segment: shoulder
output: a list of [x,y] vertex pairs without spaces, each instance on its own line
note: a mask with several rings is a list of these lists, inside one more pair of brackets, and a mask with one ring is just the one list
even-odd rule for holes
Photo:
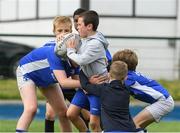
[[45,46],[55,46],[56,42],[55,44],[55,40],[51,40],[46,42],[42,45]]

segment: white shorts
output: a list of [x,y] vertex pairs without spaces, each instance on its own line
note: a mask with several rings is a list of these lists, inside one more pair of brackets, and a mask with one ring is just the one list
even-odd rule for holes
[[161,99],[154,103],[146,107],[145,109],[149,111],[152,115],[156,122],[159,122],[161,118],[170,112],[174,109],[174,101],[172,97],[170,96],[166,99]]
[[17,83],[19,90],[23,89],[21,88],[27,85],[31,85],[35,86],[35,84],[31,79],[24,77],[24,76],[19,66],[16,71]]

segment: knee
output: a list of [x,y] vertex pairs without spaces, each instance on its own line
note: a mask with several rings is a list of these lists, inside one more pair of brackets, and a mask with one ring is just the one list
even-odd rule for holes
[[89,124],[92,130],[93,131],[97,131],[95,130],[99,128],[97,127],[99,127],[97,123],[93,122],[90,122]]
[[58,116],[61,117],[66,117],[66,115],[67,109],[63,109],[58,112],[57,113]]
[[31,105],[29,106],[24,108],[24,112],[32,116],[36,116],[35,115],[37,111],[37,105]]
[[68,110],[66,113],[67,118],[71,120],[72,121],[76,119],[78,115],[77,115],[72,112]]
[[55,116],[55,113],[50,111],[47,111],[46,114],[46,119],[49,120],[54,120]]

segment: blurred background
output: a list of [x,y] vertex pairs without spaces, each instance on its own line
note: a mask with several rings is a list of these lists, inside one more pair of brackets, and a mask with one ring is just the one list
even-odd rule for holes
[[[168,89],[176,101],[177,106],[180,98],[180,0],[0,0],[0,92],[0,100],[4,99],[7,101],[12,100],[19,100],[20,98],[15,79],[15,72],[19,59],[33,49],[42,46],[47,41],[54,38],[52,30],[52,26],[53,18],[58,15],[69,16],[72,18],[73,12],[79,7],[89,10],[94,10],[98,12],[100,17],[100,22],[98,30],[106,36],[110,44],[109,49],[112,55],[117,51],[122,49],[129,48],[135,50],[139,58],[139,62],[137,70],[157,80]],[[180,106],[178,106],[173,119],[180,120],[180,116],[178,116],[180,110]],[[0,114],[0,118],[7,119],[7,116],[1,112]],[[43,97],[38,93],[38,98],[43,99]],[[1,108],[9,108],[4,106],[4,100]],[[149,131],[157,131],[157,129],[156,128]],[[1,130],[2,127],[0,125],[0,131],[7,131],[5,130]],[[17,119],[20,113],[14,117]],[[15,108],[14,106],[10,105],[9,107]],[[161,128],[159,131],[163,131],[162,126]],[[13,130],[6,130],[8,131],[15,131]],[[174,127],[175,131],[177,131]],[[22,112],[22,105],[21,110]]]

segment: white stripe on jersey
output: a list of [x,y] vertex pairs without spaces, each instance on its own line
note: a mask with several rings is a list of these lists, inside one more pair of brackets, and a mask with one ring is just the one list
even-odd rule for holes
[[40,60],[32,62],[25,64],[20,67],[22,72],[23,72],[23,75],[27,73],[28,73],[38,70],[49,67],[50,66],[47,59],[43,59],[45,60]]
[[144,92],[144,93],[149,95],[153,97],[153,98],[157,100],[162,98],[165,99],[166,99],[164,95],[161,93],[157,91],[151,87],[145,86],[147,85],[143,85],[139,84],[136,80],[135,85],[134,83],[131,87],[140,91]]

